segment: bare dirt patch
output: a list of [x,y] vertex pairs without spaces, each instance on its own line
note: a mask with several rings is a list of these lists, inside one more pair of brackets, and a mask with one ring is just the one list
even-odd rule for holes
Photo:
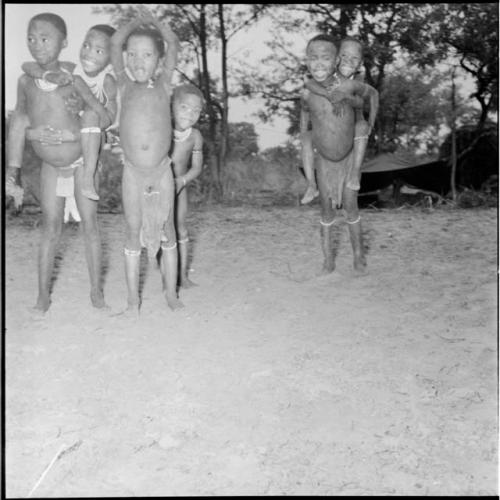
[[[192,278],[200,286],[180,292],[186,308],[172,313],[162,297],[160,275],[155,263],[148,265],[144,276],[142,316],[136,323],[92,310],[81,235],[76,224],[65,227],[50,311],[43,320],[33,320],[28,309],[35,303],[38,236],[34,216],[7,219],[5,247],[6,337],[6,484],[8,497],[26,497],[57,453],[62,451],[35,491],[33,496],[274,495],[497,495],[497,210],[362,210],[369,274],[356,278],[352,271],[352,254],[345,225],[335,273],[320,277],[319,213],[317,207],[220,207],[191,210]],[[123,268],[123,224],[121,215],[100,215],[105,251],[105,295],[114,313],[125,307],[126,293]]]

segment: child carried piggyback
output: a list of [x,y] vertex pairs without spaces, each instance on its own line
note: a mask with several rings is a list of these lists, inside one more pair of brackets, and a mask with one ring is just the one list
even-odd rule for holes
[[[23,71],[29,76],[35,78],[39,85],[43,85],[48,88],[73,84],[78,93],[83,99],[85,103],[85,108],[80,114],[81,130],[80,128],[84,173],[81,190],[83,195],[92,200],[99,200],[94,181],[104,131],[113,124],[117,110],[117,88],[110,61],[110,42],[115,29],[109,25],[102,24],[91,27],[87,32],[79,53],[80,63],[76,64],[62,61],[58,70],[50,71],[44,71],[37,62],[27,62],[22,65]],[[29,131],[27,137],[32,140],[45,141],[57,140],[57,135],[53,129],[44,129],[36,131]]]

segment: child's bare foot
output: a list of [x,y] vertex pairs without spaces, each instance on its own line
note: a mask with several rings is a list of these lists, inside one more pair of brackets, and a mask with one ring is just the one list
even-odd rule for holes
[[356,179],[351,179],[347,182],[346,186],[352,190],[359,191],[360,187],[360,183],[359,182],[356,177]]
[[140,311],[140,304],[128,304],[126,309],[118,313],[112,315],[115,317],[117,317],[125,319],[138,319],[140,315],[139,313]]
[[192,281],[187,277],[180,279],[180,287],[185,288],[190,288],[198,286],[198,284]]
[[49,296],[45,297],[39,296],[35,305],[32,310],[35,312],[45,313],[49,308],[51,303]]
[[335,269],[335,264],[333,260],[329,261],[325,260],[323,264],[322,271],[323,274],[327,274],[332,273]]
[[82,194],[86,197],[94,201],[98,201],[100,198],[94,188],[90,189],[82,188]]
[[89,179],[84,179],[82,189],[82,194],[88,198],[92,200],[97,201],[100,199],[99,196],[96,191],[94,186],[93,179],[91,178]]
[[102,291],[91,291],[90,296],[93,307],[100,309],[109,309],[109,306],[105,303],[104,296]]
[[176,310],[184,307],[184,305],[177,296],[173,295],[173,296],[169,294],[165,293],[165,297],[167,302],[168,307],[172,310]]
[[306,204],[310,202],[316,197],[317,197],[319,193],[318,189],[311,185],[309,185],[305,193],[300,202],[302,204]]
[[367,274],[367,265],[366,260],[364,256],[356,256],[355,255],[353,264],[354,266],[354,272],[356,276],[359,276]]

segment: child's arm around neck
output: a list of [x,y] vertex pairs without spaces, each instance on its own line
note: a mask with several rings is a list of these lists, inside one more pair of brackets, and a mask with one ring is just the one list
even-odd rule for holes
[[149,20],[161,33],[164,40],[167,44],[167,50],[164,58],[163,67],[163,71],[160,77],[165,85],[170,85],[176,65],[177,65],[178,54],[180,50],[180,45],[178,37],[172,30],[167,20],[162,23],[151,15],[150,14]]
[[120,87],[126,84],[131,79],[126,75],[125,66],[123,60],[123,47],[128,37],[142,22],[141,18],[137,17],[129,22],[129,23],[123,26],[116,31],[111,38],[111,51],[110,55],[111,61],[118,84]]

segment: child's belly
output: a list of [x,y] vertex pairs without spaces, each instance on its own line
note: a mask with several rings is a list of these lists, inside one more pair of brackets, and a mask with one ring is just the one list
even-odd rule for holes
[[168,153],[170,148],[172,131],[170,113],[170,109],[161,110],[133,109],[122,113],[120,124],[120,142],[126,157],[136,168],[145,169],[156,167]]
[[[69,130],[78,136],[80,126],[79,117],[67,111],[63,98],[65,94],[58,91],[47,93],[40,91],[32,94],[32,101],[28,105],[30,121],[30,126],[33,128],[43,125],[49,125],[55,129],[62,130]],[[57,145],[43,145],[37,141],[32,141],[32,145],[35,152],[43,161],[57,167],[61,167],[68,166],[80,157],[82,153],[80,141],[78,139],[74,142],[68,142]]]
[[353,146],[354,132],[354,113],[352,108],[344,103],[341,116],[334,114],[330,103],[319,99],[311,104],[312,141],[314,145],[324,157],[332,161],[340,161],[350,152]]

